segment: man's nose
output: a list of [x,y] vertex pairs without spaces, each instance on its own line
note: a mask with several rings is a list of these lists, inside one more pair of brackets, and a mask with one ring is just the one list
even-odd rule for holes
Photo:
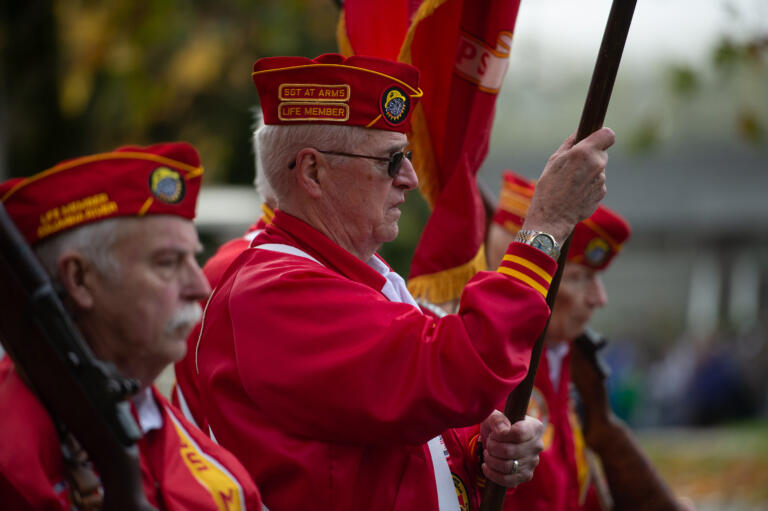
[[596,308],[601,308],[607,305],[607,301],[608,297],[600,276],[595,274],[591,279],[587,296],[589,305]]
[[197,262],[192,257],[191,260],[187,266],[185,274],[184,291],[185,298],[193,300],[206,300],[211,292],[211,288],[208,281]]
[[404,158],[401,164],[397,174],[392,182],[395,186],[409,190],[415,189],[418,185],[418,177],[415,171],[415,169],[410,159]]

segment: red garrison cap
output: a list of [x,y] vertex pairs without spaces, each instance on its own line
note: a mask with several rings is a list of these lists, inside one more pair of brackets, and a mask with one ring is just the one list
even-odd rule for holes
[[280,124],[284,125],[312,123],[357,126],[405,133],[409,127],[410,115],[423,92],[418,88],[419,71],[413,66],[384,59],[362,56],[345,57],[339,54],[325,54],[313,59],[302,57],[268,57],[260,59],[254,64],[252,76],[258,91],[265,124]]
[[535,183],[524,177],[510,171],[505,171],[502,175],[502,182],[498,206],[496,211],[493,216],[492,221],[498,224],[506,229],[514,235],[519,231],[522,225],[533,195]]
[[[592,215],[575,226],[568,255],[568,261],[599,270],[605,269],[619,252],[631,233],[630,227],[626,220],[605,206],[600,205]],[[510,171],[505,171],[502,177],[502,185],[498,208],[492,220],[514,234],[520,229],[534,192],[534,182]]]
[[578,223],[574,229],[568,256],[568,260],[588,267],[600,270],[605,269],[611,261],[621,250],[624,243],[629,237],[631,232],[630,227],[626,220],[616,213],[605,206],[600,205],[590,217]]
[[186,143],[164,143],[146,147],[126,146],[111,152],[91,155],[64,161],[49,169],[28,178],[16,178],[0,184],[0,199],[8,213],[28,242],[34,244],[54,234],[88,223],[118,216],[141,216],[149,214],[168,214],[193,219],[203,171],[198,154],[194,147]]

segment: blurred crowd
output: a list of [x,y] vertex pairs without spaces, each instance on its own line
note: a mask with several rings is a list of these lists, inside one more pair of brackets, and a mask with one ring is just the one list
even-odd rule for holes
[[728,422],[768,416],[768,386],[764,374],[768,366],[768,330],[763,322],[741,333],[720,333],[709,336],[684,335],[667,343],[668,349],[656,354],[640,339],[615,339],[608,343],[604,355],[612,371],[608,383],[612,406],[618,415],[637,428],[673,426],[711,426]]

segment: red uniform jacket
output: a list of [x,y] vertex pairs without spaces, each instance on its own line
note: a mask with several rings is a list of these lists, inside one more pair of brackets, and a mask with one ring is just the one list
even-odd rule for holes
[[[242,466],[232,455],[216,444],[190,424],[153,387],[152,394],[162,415],[162,426],[145,434],[138,444],[144,491],[149,502],[160,510],[209,511],[261,510],[260,496],[256,487]],[[58,436],[53,424],[44,408],[16,373],[10,359],[0,360],[0,409],[6,411],[0,415],[0,437],[3,443],[0,452],[0,501],[3,509],[18,511],[30,510],[70,511],[69,490]]]
[[[200,410],[199,391],[196,376],[196,347],[200,332],[200,323],[194,327],[187,340],[187,352],[185,357],[174,365],[175,381],[171,391],[171,400],[174,405],[181,409],[187,419],[207,434],[208,430],[208,425]],[[234,259],[249,246],[254,237],[266,227],[268,221],[266,217],[262,217],[259,221],[251,226],[244,236],[229,241],[222,245],[203,267],[203,271],[210,285],[211,289],[215,289],[225,271]],[[201,303],[204,308],[207,303]]]
[[[542,438],[545,447],[531,481],[520,485],[506,495],[504,511],[530,510],[535,511],[598,511],[602,509],[594,483],[597,476],[590,467],[585,443],[571,397],[570,368],[570,352],[563,358],[558,386],[554,386],[550,376],[550,361],[545,348],[540,361],[527,414],[537,418],[545,425],[545,432]],[[457,435],[445,438],[451,457],[449,461],[452,472],[468,474],[468,493],[472,503],[468,509],[477,509],[484,481],[479,471],[471,471],[473,464],[462,459],[478,458],[476,434],[479,427],[458,430]]]
[[208,303],[197,353],[202,408],[216,439],[240,458],[261,489],[265,504],[272,510],[437,510],[434,470],[425,442],[451,427],[481,422],[525,375],[532,347],[549,313],[542,295],[557,263],[536,249],[520,243],[510,244],[508,273],[482,272],[466,286],[458,313],[437,320],[409,304],[392,302],[382,293],[386,278],[304,222],[278,211],[271,225],[253,241],[253,245],[280,244],[297,248],[316,260],[262,248],[246,249],[228,269]]

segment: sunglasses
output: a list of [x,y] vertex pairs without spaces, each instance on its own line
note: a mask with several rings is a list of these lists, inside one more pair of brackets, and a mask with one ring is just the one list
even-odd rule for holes
[[[380,157],[342,152],[334,151],[317,150],[318,152],[326,154],[341,156],[362,158],[380,161],[384,161],[388,162],[388,167],[387,172],[390,178],[394,179],[398,174],[399,170],[404,158],[408,158],[409,162],[412,158],[412,151],[403,152],[399,151],[392,154],[388,157]],[[295,160],[289,164],[289,169],[293,169],[297,165]]]

